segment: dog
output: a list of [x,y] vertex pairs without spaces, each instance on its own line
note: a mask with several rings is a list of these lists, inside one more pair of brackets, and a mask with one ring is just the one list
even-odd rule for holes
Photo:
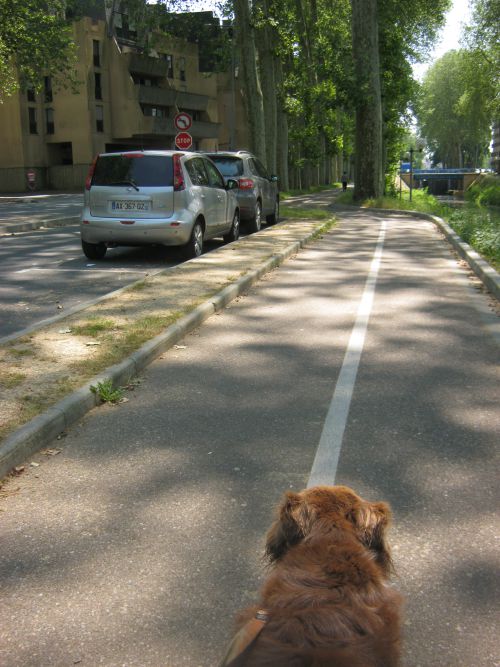
[[259,604],[242,612],[237,622],[238,631],[220,667],[396,667],[400,664],[402,596],[388,583],[394,568],[385,535],[392,515],[387,503],[365,501],[347,486],[317,486],[298,493],[288,491],[278,509],[278,516],[267,533],[266,554],[272,568],[262,587]]

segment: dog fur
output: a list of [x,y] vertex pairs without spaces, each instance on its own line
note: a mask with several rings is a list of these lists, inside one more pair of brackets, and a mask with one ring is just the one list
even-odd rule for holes
[[257,609],[265,609],[269,616],[267,623],[250,647],[230,665],[236,667],[398,667],[400,651],[401,597],[388,582],[393,567],[385,535],[391,516],[390,507],[384,502],[373,503],[362,499],[349,488],[341,486],[319,486],[297,493],[287,492],[278,510],[278,517],[267,534],[266,554],[271,564],[271,571],[262,588],[258,606],[246,610],[240,615],[238,624],[240,628],[253,617]]

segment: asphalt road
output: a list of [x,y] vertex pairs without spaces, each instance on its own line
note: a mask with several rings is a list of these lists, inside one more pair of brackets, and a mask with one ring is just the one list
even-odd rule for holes
[[[283,490],[307,486],[312,471],[323,481],[348,484],[367,498],[390,501],[395,515],[391,535],[399,586],[406,598],[404,667],[492,667],[500,664],[498,632],[498,552],[495,542],[498,509],[497,450],[500,415],[498,344],[484,324],[486,297],[470,289],[466,276],[431,223],[351,211],[339,227],[283,265],[151,365],[125,404],[99,407],[52,447],[63,450],[55,456],[39,454],[1,502],[0,581],[0,664],[4,667],[48,667],[68,665],[147,667],[216,666],[231,632],[234,611],[253,601],[262,578],[263,539]],[[344,428],[331,429],[331,414],[340,415]],[[327,446],[322,466],[316,466],[318,451]]]
[[38,217],[53,217],[76,216],[81,213],[83,202],[83,194],[70,193],[52,194],[39,194],[35,193],[31,195],[16,196],[10,197],[5,195],[0,198],[0,224],[3,222],[12,222],[28,220]]
[[[90,261],[82,253],[78,224],[22,233],[0,237],[0,338],[16,333],[41,321],[61,314],[153,273],[175,265],[183,260],[178,248],[145,247],[141,248],[117,248],[109,249],[103,261]],[[206,242],[206,251],[219,246],[223,239]]]

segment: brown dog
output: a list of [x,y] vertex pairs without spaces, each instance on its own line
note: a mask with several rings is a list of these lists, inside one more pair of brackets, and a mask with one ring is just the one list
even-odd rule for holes
[[279,515],[267,534],[266,553],[273,567],[262,589],[259,607],[250,608],[241,614],[238,625],[240,630],[221,666],[242,667],[394,667],[399,664],[400,647],[401,597],[388,583],[392,563],[385,536],[390,517],[390,507],[383,502],[373,503],[364,500],[345,486],[319,486],[298,493],[288,492],[279,508]]

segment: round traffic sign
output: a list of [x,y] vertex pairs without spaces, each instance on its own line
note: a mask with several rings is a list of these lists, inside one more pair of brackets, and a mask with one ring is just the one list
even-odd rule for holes
[[186,132],[179,132],[175,138],[175,144],[176,148],[183,150],[188,150],[192,145],[192,138],[190,134]]
[[175,116],[174,121],[175,127],[180,131],[186,131],[190,129],[192,125],[192,118],[188,113],[184,112],[180,112]]

